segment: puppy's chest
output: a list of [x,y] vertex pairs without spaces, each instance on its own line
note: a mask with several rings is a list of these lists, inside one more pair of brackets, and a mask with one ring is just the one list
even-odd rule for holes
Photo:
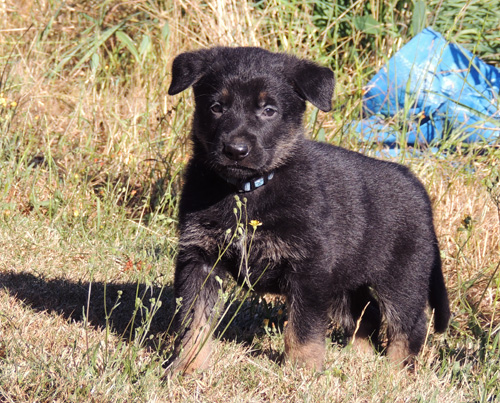
[[288,261],[302,259],[304,254],[300,245],[296,245],[288,239],[286,239],[278,233],[268,229],[256,227],[255,231],[253,227],[242,233],[237,232],[228,249],[230,255],[250,264],[273,264],[284,263]]
[[185,248],[194,247],[202,249],[211,259],[224,260],[229,260],[238,265],[241,261],[246,265],[259,266],[280,264],[289,261],[296,261],[304,259],[307,254],[307,248],[301,244],[299,236],[288,233],[281,233],[270,226],[262,225],[258,220],[253,220],[247,223],[235,222],[230,225],[212,220],[201,221],[191,220],[186,223],[180,235],[179,245]]
[[293,270],[294,263],[303,259],[301,248],[273,232],[260,227],[254,231],[252,227],[251,230],[235,236],[226,251],[227,255],[222,257],[221,261],[226,270],[231,273],[238,283],[246,285],[259,292],[282,293],[282,283],[289,272]]

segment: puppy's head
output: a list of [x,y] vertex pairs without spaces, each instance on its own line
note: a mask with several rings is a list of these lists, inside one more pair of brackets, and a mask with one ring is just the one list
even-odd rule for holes
[[243,179],[269,172],[283,164],[293,153],[295,144],[302,135],[302,120],[306,100],[325,112],[330,110],[334,87],[334,78],[331,70],[286,54],[272,53],[259,48],[232,48],[218,47],[210,49],[180,54],[174,60],[172,70],[172,80],[168,93],[173,96],[193,85],[196,106],[192,132],[196,157],[201,159],[221,175],[228,178]]

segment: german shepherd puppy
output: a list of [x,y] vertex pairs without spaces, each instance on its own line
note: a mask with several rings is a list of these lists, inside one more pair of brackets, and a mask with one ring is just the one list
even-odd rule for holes
[[[169,94],[174,95],[193,86],[196,105],[191,136],[194,149],[186,171],[179,213],[180,240],[175,275],[175,296],[183,301],[175,319],[178,338],[173,369],[187,373],[207,366],[222,278],[228,273],[257,292],[280,294],[286,296],[288,321],[284,334],[286,358],[296,364],[319,370],[323,365],[327,327],[332,319],[343,326],[347,337],[354,337],[354,345],[362,349],[371,348],[369,343],[376,343],[382,314],[387,324],[387,354],[390,359],[404,363],[419,352],[426,334],[426,304],[434,310],[434,329],[440,333],[446,330],[450,314],[429,197],[419,180],[404,166],[371,158],[334,146],[305,139],[302,122],[307,100],[323,111],[330,111],[335,79],[331,70],[292,56],[249,47],[215,48],[179,54],[174,60]],[[235,214],[235,194],[246,199],[246,221]]]

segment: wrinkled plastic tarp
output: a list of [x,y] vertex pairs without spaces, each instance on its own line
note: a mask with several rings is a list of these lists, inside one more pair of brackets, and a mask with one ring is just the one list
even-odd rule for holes
[[[363,108],[365,119],[355,122],[355,130],[367,141],[383,142],[386,146],[395,147],[403,142],[409,145],[432,145],[451,136],[457,135],[461,141],[470,142],[482,141],[488,144],[498,144],[500,136],[500,70],[485,63],[468,51],[457,45],[446,41],[442,35],[427,27],[401,49],[371,80],[364,89]],[[398,126],[398,120],[405,123]]]

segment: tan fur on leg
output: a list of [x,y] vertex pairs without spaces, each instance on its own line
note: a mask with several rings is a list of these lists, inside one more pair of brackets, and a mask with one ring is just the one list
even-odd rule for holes
[[368,338],[365,338],[357,336],[353,337],[352,344],[354,349],[358,352],[363,354],[372,355],[376,352],[375,351]]
[[388,358],[394,363],[404,366],[411,361],[412,355],[409,350],[408,340],[402,336],[392,337],[389,343],[387,354]]
[[179,371],[186,374],[190,374],[199,369],[204,369],[208,367],[209,357],[211,350],[211,328],[204,313],[204,309],[198,305],[195,310],[194,318],[191,324],[189,324],[190,330],[184,337],[179,356],[173,366],[174,371]]
[[322,371],[325,352],[325,346],[324,337],[304,343],[298,342],[292,327],[289,322],[287,327],[286,327],[284,336],[285,342],[285,352],[287,359],[298,366],[319,371]]

